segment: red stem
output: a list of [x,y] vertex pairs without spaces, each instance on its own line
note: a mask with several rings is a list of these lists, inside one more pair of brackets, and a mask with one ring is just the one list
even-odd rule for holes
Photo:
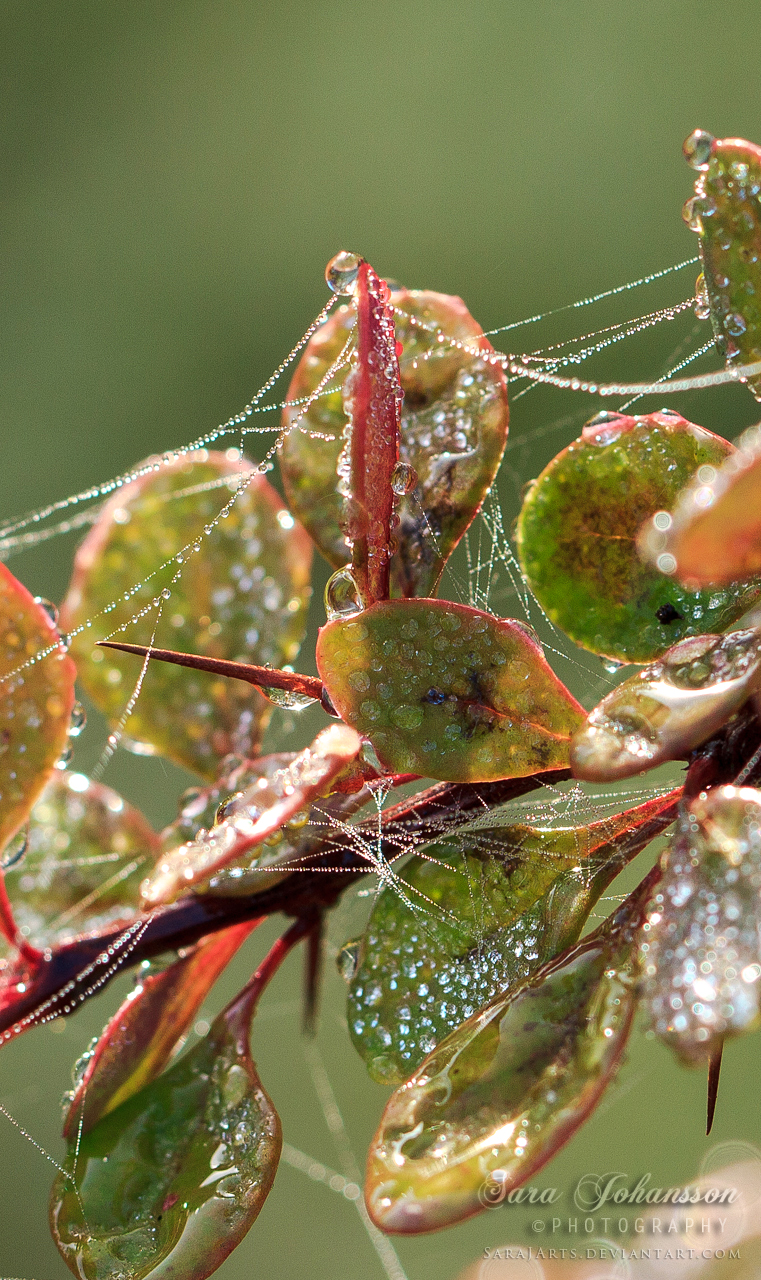
[[228,1006],[224,1015],[234,1033],[247,1041],[252,1019],[256,1010],[259,998],[291,950],[306,936],[313,930],[315,922],[313,917],[299,917],[275,943],[262,961],[249,981]]
[[43,959],[43,953],[29,943],[19,931],[5,885],[4,874],[0,870],[0,931],[10,944],[16,947],[22,957],[31,967],[36,969]]
[[356,287],[358,360],[347,386],[351,396],[350,485],[346,531],[352,550],[352,571],[360,598],[365,607],[389,596],[389,561],[391,554],[391,523],[393,512],[392,472],[398,460],[401,405],[402,396],[396,347],[393,311],[389,304],[389,289],[368,263],[363,262],[359,270]]

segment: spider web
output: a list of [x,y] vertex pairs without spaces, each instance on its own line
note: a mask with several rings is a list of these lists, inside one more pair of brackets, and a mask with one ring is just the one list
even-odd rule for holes
[[[440,594],[497,614],[518,617],[536,628],[553,666],[581,700],[591,707],[616,681],[616,667],[579,650],[547,618],[524,579],[508,533],[517,510],[520,485],[537,472],[536,451],[549,444],[554,452],[576,437],[580,423],[596,410],[587,393],[607,391],[605,384],[567,377],[568,371],[658,325],[672,323],[693,308],[691,295],[664,307],[517,355],[506,352],[495,357],[509,371],[512,407],[548,382],[583,402],[538,428],[510,435],[500,478],[446,571]],[[241,459],[251,436],[264,438],[265,452],[256,470],[270,472],[283,433],[278,418],[285,402],[269,395],[337,300],[332,298],[289,354],[241,411],[203,436],[109,480],[20,517],[0,522],[0,560],[43,546],[52,539],[80,532],[95,523],[107,497],[134,479],[186,457],[202,459],[210,446],[226,447],[230,462]],[[441,827],[444,836],[466,829],[470,838],[488,850],[495,819],[552,828],[581,827],[668,790],[660,781],[646,786],[623,785],[602,789],[574,782],[548,786],[495,812],[448,817]],[[319,1048],[307,1042],[304,1051],[312,1084],[328,1131],[334,1143],[340,1173],[286,1142],[282,1153],[284,1162],[343,1199],[348,1212],[358,1212],[376,1257],[376,1272],[392,1280],[406,1280],[406,1273],[392,1244],[369,1223],[359,1191],[361,1180],[358,1163]],[[357,890],[354,899],[373,898],[382,889],[391,889],[417,916],[422,927],[440,909],[418,892],[411,894],[381,853],[380,820],[388,789],[379,786],[370,800],[378,824],[367,823],[367,808],[348,823],[332,818],[325,820],[365,858],[370,887]],[[628,410],[645,394],[673,389],[668,384],[711,351],[704,324],[691,325],[650,383],[612,384]],[[494,340],[647,286],[698,262],[693,258],[605,292],[488,332]],[[191,543],[133,587],[133,592],[168,568],[172,571],[171,584],[129,620],[147,618],[148,636],[155,633],[165,603],[182,574],[183,558],[200,547]],[[169,501],[220,488],[220,508],[203,535],[209,537],[251,479],[246,474],[230,492],[229,477],[172,493]],[[139,694],[147,659],[116,728],[110,730],[92,774],[99,777],[122,746],[123,734]],[[348,343],[313,393],[298,403],[297,425],[317,398],[331,394],[351,354]],[[400,857],[415,853],[436,860],[436,848],[411,834]],[[118,635],[124,628],[108,632],[108,607],[87,622],[101,639]],[[292,711],[279,712],[282,738],[300,735],[299,717]],[[690,379],[691,386],[708,386],[731,380],[723,372]],[[2,1106],[1,1110],[46,1159],[58,1163]],[[123,936],[122,961],[136,944],[140,932]],[[57,1002],[42,1018],[59,1019],[63,1010]],[[104,970],[93,981],[93,990],[111,975]],[[304,717],[305,741],[312,735],[308,715]],[[476,882],[469,884],[471,894],[479,893]],[[331,938],[334,953],[341,939]]]

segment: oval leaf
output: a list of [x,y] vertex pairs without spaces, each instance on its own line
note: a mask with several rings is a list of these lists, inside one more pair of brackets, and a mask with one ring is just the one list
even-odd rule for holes
[[620,684],[589,713],[586,724],[574,735],[571,744],[571,766],[576,777],[591,781],[604,782],[629,777],[670,760],[682,758],[712,735],[740,708],[761,681],[761,633],[755,629],[718,636],[704,636],[686,640],[666,651],[662,658]]
[[142,885],[143,901],[150,907],[167,902],[242,858],[252,849],[274,835],[319,796],[329,791],[333,782],[356,758],[361,745],[358,735],[345,725],[331,725],[320,733],[312,744],[297,755],[285,768],[277,769],[269,776],[265,773],[232,804],[230,815],[208,832],[203,831],[191,842],[171,851],[161,859],[155,871]]
[[[52,775],[55,765],[65,751],[74,699],[75,666],[61,644],[60,636],[49,615],[4,565],[0,563],[0,800],[0,850],[25,822],[35,801]],[[47,656],[35,659],[43,651]]]
[[697,477],[679,497],[670,520],[662,513],[660,519],[646,524],[640,534],[639,543],[642,554],[656,566],[661,566],[692,590],[713,584],[721,585],[746,579],[761,571],[761,429],[754,427],[743,433],[738,450],[731,454],[720,468],[701,468]]
[[50,1213],[53,1235],[61,1256],[79,1280],[112,1280],[129,1275],[130,1280],[201,1280],[213,1273],[246,1234],[258,1214],[274,1179],[281,1146],[280,1120],[258,1078],[248,1047],[248,1021],[232,1005],[217,1018],[208,1035],[157,1079],[101,1119],[77,1144],[77,1134],[69,1141],[66,1178],[59,1174],[52,1189]]
[[[485,362],[478,353],[494,350],[460,299],[428,291],[392,290],[397,342],[401,342],[400,374],[404,397],[401,424],[400,461],[408,469],[398,497],[397,550],[391,561],[391,590],[395,596],[432,596],[447,559],[480,508],[499,467],[507,435],[508,413],[506,383],[502,368]],[[281,469],[289,503],[329,562],[337,568],[347,563],[349,554],[343,531],[344,511],[337,470],[347,420],[341,392],[348,370],[344,366],[329,382],[329,394],[320,395],[306,412],[297,402],[284,411],[283,427],[291,428],[281,447]],[[352,335],[357,322],[354,304],[343,306],[317,330],[306,349],[289,389],[288,399],[295,402],[313,393]],[[451,341],[438,341],[440,331]]]
[[51,947],[86,932],[94,932],[134,918],[139,910],[139,886],[148,868],[154,865],[161,850],[160,840],[141,813],[110,788],[76,773],[63,773],[53,778],[32,811],[26,852],[22,862],[5,872],[6,884],[18,925],[26,931],[30,941],[40,948]]
[[[153,639],[154,645],[279,667],[296,657],[304,633],[312,547],[267,481],[245,460],[231,461],[224,454],[200,452],[151,472],[123,489],[107,503],[96,525],[78,550],[71,586],[61,611],[62,625],[72,632],[116,601],[115,608],[72,640],[84,689],[112,724],[118,724],[139,673],[133,659],[92,647],[95,641],[124,628],[143,609],[148,614],[128,629],[126,639],[150,642],[156,618],[155,600],[164,608]],[[125,728],[130,739],[212,780],[222,757],[231,752],[254,755],[272,708],[259,693],[237,682],[200,677],[172,666],[153,663],[146,672],[140,695]],[[240,492],[222,520],[216,518],[238,488]],[[172,558],[183,553],[181,565]]]
[[668,411],[640,418],[604,413],[585,428],[580,438],[563,451],[546,467],[527,495],[518,521],[518,548],[523,569],[539,601],[552,620],[582,647],[617,660],[646,663],[672,644],[690,635],[721,631],[741,615],[758,593],[758,585],[692,593],[640,561],[635,542],[642,524],[658,512],[668,512],[680,490],[702,466],[718,467],[733,450],[728,442]]
[[637,1003],[630,968],[631,940],[627,931],[615,942],[605,930],[585,940],[508,994],[499,996],[445,1039],[411,1078],[389,1100],[369,1152],[365,1194],[369,1216],[384,1232],[409,1234],[433,1230],[461,1221],[496,1202],[537,1172],[590,1114],[614,1073],[624,1049]]
[[[728,365],[752,363],[761,360],[761,313],[757,299],[761,291],[761,225],[758,195],[761,190],[761,148],[741,139],[716,140],[697,130],[684,144],[688,159],[699,171],[695,184],[695,195],[685,204],[683,214],[690,227],[699,235],[703,275],[698,291],[708,308],[718,350]],[[757,399],[761,399],[761,375],[755,375],[747,383]]]
[[88,1132],[102,1116],[112,1111],[154,1079],[165,1067],[178,1046],[215,981],[259,921],[253,921],[233,926],[203,940],[187,954],[158,972],[151,972],[152,962],[144,961],[136,984],[93,1046],[78,1062],[80,1078],[72,1094],[63,1129],[64,1138]]
[[400,1083],[446,1035],[499,993],[504,993],[576,940],[595,903],[622,867],[673,820],[676,792],[586,827],[545,829],[521,825],[487,826],[484,819],[458,833],[456,841],[432,845],[421,855],[413,857],[398,876],[378,896],[365,933],[354,952],[356,968],[349,988],[347,1018],[352,1039],[373,1078],[384,1083]]
[[538,641],[521,624],[448,602],[407,600],[378,603],[353,619],[331,621],[318,633],[317,666],[330,698],[343,719],[371,741],[382,764],[391,772],[410,772],[445,781],[486,781],[523,775],[567,765],[569,736],[579,725],[584,713],[547,664]]
[[761,1024],[761,791],[730,786],[715,789],[693,801],[691,811],[662,860],[663,876],[649,904],[641,955],[646,982],[646,1001],[655,1031],[687,1065],[702,1064],[721,1048],[722,1038],[755,1029]]

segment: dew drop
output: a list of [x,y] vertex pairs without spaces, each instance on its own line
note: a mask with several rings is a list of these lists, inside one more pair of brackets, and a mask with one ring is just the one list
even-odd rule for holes
[[606,658],[603,661],[604,668],[608,673],[613,674],[617,673],[625,664],[620,661]]
[[58,623],[58,609],[52,602],[41,596],[35,596],[34,600],[44,611],[54,625]]
[[329,288],[337,295],[349,295],[353,292],[362,258],[356,254],[349,251],[341,251],[328,262],[325,272],[325,277]]
[[696,170],[704,171],[708,169],[710,155],[715,139],[712,134],[697,128],[686,138],[683,144],[683,153],[689,165]]
[[702,272],[697,279],[695,289],[696,297],[694,311],[697,318],[701,320],[707,320],[710,316],[710,309],[707,288],[704,276]]
[[391,477],[391,487],[394,494],[399,497],[404,496],[412,491],[417,484],[418,478],[416,470],[410,464],[403,462],[397,462],[393,469]]
[[738,313],[731,313],[724,319],[724,327],[732,336],[740,336],[746,329],[746,324],[744,318]]
[[74,738],[79,736],[85,728],[87,720],[87,715],[85,710],[80,702],[75,702],[71,713],[68,731],[68,736]]
[[348,566],[335,572],[328,581],[325,590],[325,605],[327,616],[329,621],[350,617],[362,612],[362,607],[355,580]]
[[73,748],[69,746],[65,749],[55,765],[56,769],[62,771],[66,769],[73,756]]
[[352,981],[359,967],[359,961],[360,943],[359,939],[354,939],[347,942],[337,953],[336,962],[339,973],[347,983]]
[[703,226],[701,218],[701,201],[699,197],[693,196],[688,199],[683,206],[682,211],[682,217],[691,230],[699,234],[703,233]]
[[299,711],[313,704],[318,700],[307,695],[293,691],[261,685],[260,691],[271,703],[283,709]]

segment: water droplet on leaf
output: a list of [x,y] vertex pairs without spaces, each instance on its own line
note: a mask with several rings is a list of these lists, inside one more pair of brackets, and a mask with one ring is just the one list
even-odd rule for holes
[[328,262],[325,272],[325,276],[328,286],[336,295],[349,295],[353,293],[362,259],[359,255],[348,251],[341,251]]

